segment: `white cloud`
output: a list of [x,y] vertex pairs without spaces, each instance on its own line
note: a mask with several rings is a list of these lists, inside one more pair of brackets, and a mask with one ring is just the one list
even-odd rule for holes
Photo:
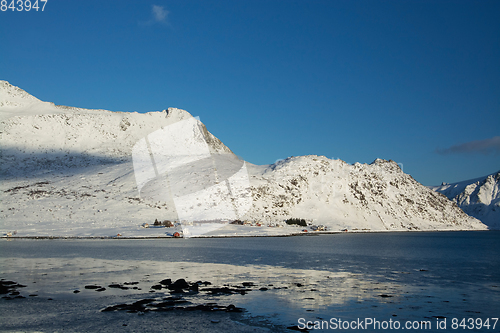
[[163,23],[167,23],[167,17],[169,13],[163,6],[153,5],[152,7],[153,21],[156,22]]

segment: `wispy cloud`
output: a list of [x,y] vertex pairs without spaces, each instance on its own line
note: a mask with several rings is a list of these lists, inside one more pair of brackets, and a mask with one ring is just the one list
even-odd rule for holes
[[151,10],[151,15],[149,20],[140,22],[139,21],[139,25],[145,26],[149,26],[157,24],[168,25],[169,25],[168,17],[170,13],[164,6],[154,5],[152,5]]
[[496,136],[488,139],[472,141],[463,144],[455,145],[445,149],[437,149],[436,152],[443,155],[450,154],[475,153],[479,153],[487,155],[492,153],[496,154],[500,153],[500,136]]
[[167,17],[169,13],[163,6],[153,5],[152,8],[153,19],[155,22],[162,23],[167,23]]

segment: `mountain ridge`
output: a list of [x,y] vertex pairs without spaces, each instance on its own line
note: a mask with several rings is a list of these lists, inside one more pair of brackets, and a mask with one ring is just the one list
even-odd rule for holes
[[[7,233],[17,229],[18,235],[55,236],[97,236],[118,234],[142,237],[161,234],[164,230],[147,230],[139,226],[146,222],[150,223],[156,219],[177,219],[176,210],[170,201],[162,197],[141,197],[137,189],[135,172],[131,152],[140,140],[173,124],[189,121],[196,125],[208,146],[212,156],[229,156],[227,161],[223,158],[206,165],[198,164],[192,173],[187,172],[171,186],[199,186],[195,182],[201,180],[196,173],[211,165],[215,166],[219,175],[230,175],[235,166],[244,166],[248,173],[249,182],[247,195],[251,200],[251,207],[242,210],[243,201],[231,199],[231,206],[243,213],[240,219],[266,225],[283,226],[283,228],[256,228],[230,226],[213,232],[225,235],[274,235],[300,232],[297,228],[289,227],[282,221],[289,218],[304,218],[314,224],[323,224],[331,231],[349,230],[357,231],[450,230],[483,230],[487,227],[476,219],[467,215],[443,195],[425,187],[403,172],[395,162],[378,159],[370,164],[352,164],[315,155],[291,157],[270,165],[260,166],[238,161],[230,149],[208,131],[205,126],[186,111],[174,108],[144,114],[62,107],[30,97],[3,81],[0,85],[0,140],[2,144],[0,193],[2,197],[0,232]],[[219,207],[225,201],[214,193],[201,198],[198,204]],[[7,94],[1,89],[18,91],[17,95]],[[183,135],[189,145],[196,138]]]
[[450,184],[443,184],[439,186],[429,187],[437,192],[441,193],[454,202],[466,213],[480,220],[484,223],[491,229],[500,229],[500,170],[489,175],[473,179]]

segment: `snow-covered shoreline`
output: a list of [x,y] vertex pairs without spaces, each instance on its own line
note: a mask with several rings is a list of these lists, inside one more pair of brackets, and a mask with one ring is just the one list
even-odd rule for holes
[[[375,230],[371,231],[363,230],[341,231],[305,232],[274,234],[262,234],[258,235],[244,234],[235,235],[225,234],[219,234],[211,235],[205,234],[194,237],[190,237],[190,239],[234,238],[267,238],[290,237],[315,237],[324,235],[353,234],[379,234],[388,233],[392,234],[397,233],[430,233],[441,232],[445,233],[452,232],[494,232],[497,230],[489,230],[451,229],[439,229],[435,230],[415,230],[401,231]],[[103,236],[18,236],[0,236],[0,239],[7,240],[25,239],[42,240],[55,240],[59,239],[66,240],[137,240],[173,239],[182,241],[182,237],[178,238],[170,236]]]

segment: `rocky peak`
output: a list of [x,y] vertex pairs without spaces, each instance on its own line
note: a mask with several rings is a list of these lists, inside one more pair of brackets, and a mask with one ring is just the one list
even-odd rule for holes
[[18,87],[11,85],[8,81],[0,80],[0,108],[11,107],[21,107],[26,106],[33,103],[40,102],[40,100]]

